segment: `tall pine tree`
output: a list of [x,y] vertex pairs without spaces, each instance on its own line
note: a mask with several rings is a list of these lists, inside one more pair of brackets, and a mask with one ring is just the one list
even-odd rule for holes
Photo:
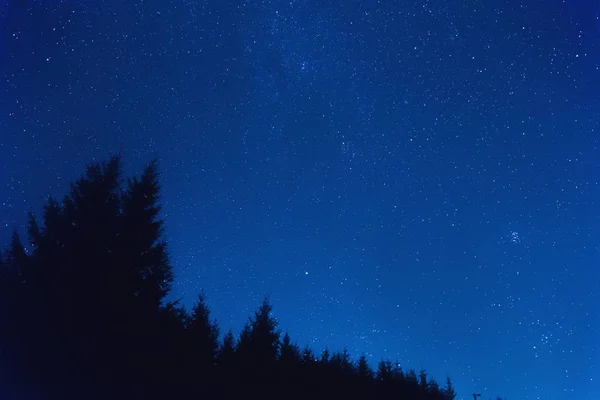
[[453,383],[449,375],[446,379],[446,384],[443,390],[442,391],[447,400],[455,400],[456,396],[456,394]]
[[376,375],[376,379],[380,381],[382,381],[391,382],[394,376],[393,373],[393,367],[391,361],[387,360],[381,360],[378,364],[377,372]]
[[210,311],[206,303],[205,293],[200,293],[197,302],[193,307],[190,321],[188,327],[190,338],[191,353],[193,358],[192,363],[205,372],[216,364],[219,348],[219,329],[216,321],[211,320],[210,315]]
[[369,365],[365,355],[363,353],[363,356],[362,354],[357,362],[356,369],[359,378],[364,380],[368,380],[373,378],[374,374],[372,370]]

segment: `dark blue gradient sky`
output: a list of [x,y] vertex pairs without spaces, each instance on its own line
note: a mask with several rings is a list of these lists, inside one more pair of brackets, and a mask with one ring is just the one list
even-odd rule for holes
[[265,293],[270,295],[280,322],[299,343],[339,350],[346,344],[354,356],[398,359],[405,368],[425,368],[441,381],[450,373],[462,397],[476,390],[486,398],[502,394],[510,399],[597,400],[600,392],[599,327],[600,321],[600,153],[600,3],[591,0],[409,1],[140,1],[3,1],[0,11],[0,224],[0,238],[6,243],[12,227],[24,225],[27,211],[39,212],[47,195],[62,196],[87,163],[122,152],[128,173],[138,172],[155,155],[161,162],[166,233],[177,276],[173,296],[190,305],[202,288],[223,329],[238,331]]

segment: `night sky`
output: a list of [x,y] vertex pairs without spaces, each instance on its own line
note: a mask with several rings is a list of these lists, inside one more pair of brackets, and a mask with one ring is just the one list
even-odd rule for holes
[[449,374],[466,400],[474,391],[510,399],[597,400],[600,393],[600,148],[600,3],[593,0],[409,1],[342,0],[232,1],[103,0],[53,1],[2,0],[0,7],[0,239],[7,244],[12,227],[23,228],[28,210],[39,214],[47,195],[62,197],[87,164],[121,152],[128,174],[138,173],[154,157],[160,158],[166,236],[177,277],[172,296],[190,306],[202,288],[222,329],[238,331],[265,295],[270,295],[277,319],[300,345],[309,344],[316,350],[348,348],[355,358],[364,353],[374,362],[381,358],[398,359],[404,368],[426,369],[441,382]]

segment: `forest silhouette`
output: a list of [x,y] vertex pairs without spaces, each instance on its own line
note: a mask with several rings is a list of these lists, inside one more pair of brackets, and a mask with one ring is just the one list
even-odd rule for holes
[[91,164],[84,175],[72,184],[69,192],[62,201],[47,199],[40,224],[33,215],[29,216],[26,242],[15,230],[5,251],[0,253],[0,390],[10,399],[357,399],[453,400],[456,396],[451,379],[447,378],[442,387],[424,371],[403,370],[396,361],[382,360],[373,370],[364,355],[354,361],[346,349],[316,354],[308,347],[301,348],[279,329],[266,297],[236,336],[230,331],[221,336],[216,320],[212,319],[203,293],[190,313],[176,301],[167,301],[174,278],[160,215],[160,187],[157,161],[150,163],[139,176],[128,179],[123,176],[121,159],[117,155],[102,163]]

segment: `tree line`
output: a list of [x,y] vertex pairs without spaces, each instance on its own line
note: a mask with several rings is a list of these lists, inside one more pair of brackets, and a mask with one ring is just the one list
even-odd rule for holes
[[0,388],[8,399],[241,399],[386,399],[455,400],[456,394],[450,377],[441,386],[424,371],[403,370],[396,361],[382,360],[373,370],[364,355],[354,361],[346,349],[315,354],[310,347],[300,347],[281,331],[271,312],[272,306],[266,297],[236,336],[230,331],[222,335],[202,293],[190,313],[176,301],[167,301],[174,278],[160,217],[158,163],[151,162],[138,177],[124,178],[120,157],[113,157],[105,162],[90,164],[83,176],[71,184],[70,191],[60,202],[50,197],[44,207],[41,223],[30,214],[25,241],[15,230],[5,251],[0,252]]

